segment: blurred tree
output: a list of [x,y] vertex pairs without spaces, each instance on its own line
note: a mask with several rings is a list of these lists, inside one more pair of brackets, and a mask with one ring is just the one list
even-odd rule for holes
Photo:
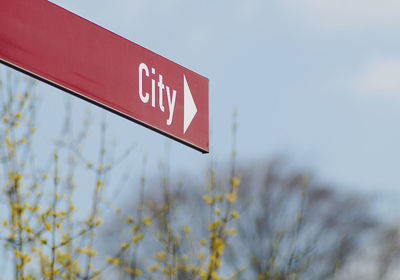
[[253,273],[252,278],[265,279],[333,279],[335,274],[354,252],[363,236],[371,229],[377,226],[377,222],[373,219],[367,203],[359,196],[341,193],[333,187],[321,183],[308,173],[289,169],[287,161],[278,158],[263,167],[253,168],[245,172],[244,186],[239,194],[243,201],[253,201],[243,217],[247,221],[240,224],[240,235],[243,245],[239,248],[242,257],[240,261],[245,262]]
[[[206,184],[206,196],[199,193],[202,184],[192,180],[185,183],[164,176],[158,184],[154,179],[146,188],[147,195],[143,198],[144,186],[142,192],[140,205],[148,204],[143,211],[155,221],[147,230],[151,237],[144,240],[142,249],[139,253],[140,265],[136,263],[142,271],[152,271],[152,267],[161,268],[174,266],[174,274],[163,273],[171,279],[209,279],[198,272],[205,271],[213,259],[213,231],[209,229],[219,222],[229,221],[224,225],[222,238],[224,246],[224,252],[218,256],[220,265],[215,268],[219,277],[245,279],[334,279],[335,275],[355,252],[364,236],[378,225],[371,214],[368,204],[362,197],[340,192],[332,186],[321,183],[309,173],[290,169],[287,161],[280,158],[265,164],[258,163],[227,176],[217,176],[215,170],[211,170]],[[109,240],[129,230],[120,221],[106,227]],[[230,187],[236,179],[239,186],[235,196],[231,196]],[[129,213],[138,207],[129,198],[129,205],[124,211]],[[159,279],[163,275],[162,270],[159,275],[147,273],[145,279]],[[230,218],[224,220],[227,205]],[[228,199],[235,199],[234,204],[224,203]],[[104,250],[112,250],[113,244]],[[216,204],[210,209],[206,206]],[[122,257],[121,262],[128,261]],[[119,232],[112,231],[117,227]]]
[[337,278],[339,280],[356,279],[373,280],[377,279],[382,280],[395,280],[399,279],[399,268],[398,264],[400,261],[400,230],[398,226],[398,219],[392,220],[391,219],[383,223],[366,239],[362,241],[362,246],[344,266]]

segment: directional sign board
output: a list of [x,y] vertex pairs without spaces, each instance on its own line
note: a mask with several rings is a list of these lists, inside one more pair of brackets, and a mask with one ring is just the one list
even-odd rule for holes
[[154,130],[205,153],[209,152],[209,119],[208,96],[208,79],[103,28],[46,0],[0,0],[0,62],[37,78],[70,93]]

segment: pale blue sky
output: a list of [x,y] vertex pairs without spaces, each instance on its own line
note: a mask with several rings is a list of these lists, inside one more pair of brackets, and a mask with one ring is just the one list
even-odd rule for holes
[[[175,171],[188,171],[203,170],[212,159],[222,163],[230,157],[232,109],[238,107],[239,132],[237,140],[239,155],[242,159],[262,158],[285,153],[298,164],[312,168],[324,179],[358,191],[366,190],[400,198],[400,131],[398,127],[400,116],[400,2],[392,0],[310,0],[190,1],[176,0],[140,1],[58,0],[52,1],[122,36],[209,78],[210,82],[210,102],[211,154],[203,155],[198,152],[112,114],[107,114],[113,136],[122,146],[132,141],[137,143],[138,166],[144,154],[153,162],[164,158],[166,142],[170,142],[171,166]],[[55,116],[46,126],[48,138],[54,137],[55,125],[66,94],[41,84],[44,98],[42,106],[43,120],[51,114]],[[85,102],[72,97],[77,108],[88,106]]]

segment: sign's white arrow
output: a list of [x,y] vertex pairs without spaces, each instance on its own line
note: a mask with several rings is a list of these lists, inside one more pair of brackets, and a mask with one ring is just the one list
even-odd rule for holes
[[189,86],[186,79],[185,74],[184,76],[184,133],[185,133],[192,121],[197,112],[197,108],[194,102]]

